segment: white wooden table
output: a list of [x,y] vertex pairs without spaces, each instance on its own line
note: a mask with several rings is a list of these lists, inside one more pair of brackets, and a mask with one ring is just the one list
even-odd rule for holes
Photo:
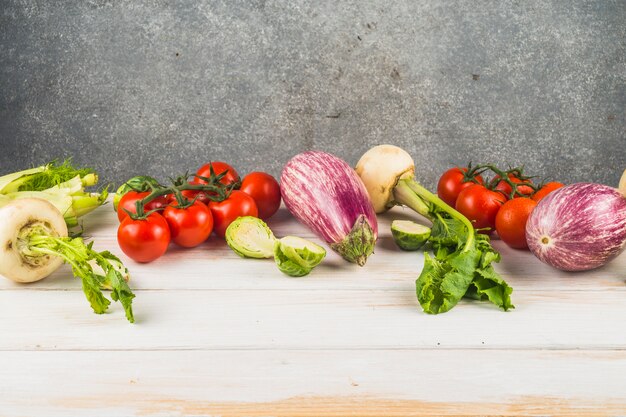
[[[376,252],[363,268],[344,262],[330,251],[324,263],[306,278],[289,278],[278,271],[271,260],[240,259],[216,237],[192,251],[172,247],[162,259],[144,266],[123,257],[134,278],[136,325],[127,323],[117,302],[108,315],[94,315],[67,266],[39,283],[24,286],[0,279],[0,416],[170,416],[174,415],[253,416],[563,415],[626,415],[626,254],[600,270],[568,275],[542,264],[529,253],[511,250],[499,241],[493,244],[504,256],[497,268],[514,288],[515,310],[505,313],[488,304],[463,300],[452,312],[433,317],[422,312],[416,299],[414,282],[424,262],[421,253],[397,251],[389,233],[390,218],[407,217],[409,212],[398,208],[380,218],[380,237]],[[115,239],[117,219],[108,205],[85,218],[86,232],[95,239],[95,247],[121,254]],[[320,241],[283,210],[269,222],[277,236],[294,234]]]

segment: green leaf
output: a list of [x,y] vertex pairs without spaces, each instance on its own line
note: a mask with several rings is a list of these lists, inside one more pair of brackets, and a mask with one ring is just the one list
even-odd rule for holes
[[74,274],[78,276],[82,279],[82,285],[83,291],[94,312],[98,314],[102,314],[106,312],[110,304],[109,300],[105,298],[100,288],[99,280],[96,279],[95,274],[83,273],[74,269]]
[[474,251],[467,251],[453,254],[444,260],[431,257],[425,252],[425,265],[416,283],[416,290],[419,302],[426,313],[433,314],[443,313],[454,307],[467,291],[474,278],[474,271],[479,260],[480,254]]
[[[492,263],[500,261],[500,254],[493,249],[488,235],[476,233],[473,229],[468,232],[467,228],[461,221],[449,217],[444,213],[434,213],[432,230],[430,239],[435,253],[435,259],[425,253],[425,266],[416,283],[416,290],[419,302],[426,313],[435,314],[446,312],[456,305],[462,297],[485,301],[489,301],[506,311],[514,307],[510,298],[512,289],[499,275],[493,268]],[[473,244],[465,248],[466,241],[473,236]]]
[[77,176],[82,177],[95,172],[91,169],[83,168],[76,168],[71,165],[71,160],[67,159],[61,165],[54,161],[48,164],[43,171],[24,177],[17,190],[18,191],[42,191],[58,185],[70,180]]
[[515,308],[511,301],[510,296],[513,290],[497,273],[490,264],[488,267],[477,270],[478,276],[472,281],[472,286],[481,300],[488,300],[505,311]]
[[429,240],[433,245],[436,250],[443,248],[448,250],[452,249],[455,250],[461,247],[468,238],[468,234],[467,229],[461,221],[452,218],[446,217],[445,213],[437,213],[433,219],[432,218],[433,225],[431,229],[431,236]]
[[134,322],[132,307],[132,301],[135,296],[124,278],[129,274],[127,270],[118,258],[108,251],[99,253],[93,249],[93,242],[86,244],[81,237],[55,237],[43,232],[29,236],[29,249],[42,254],[59,256],[71,265],[74,275],[81,279],[83,291],[94,312],[100,314],[106,312],[111,302],[104,295],[101,289],[112,289],[111,298],[121,303],[125,311],[126,317],[130,323]]

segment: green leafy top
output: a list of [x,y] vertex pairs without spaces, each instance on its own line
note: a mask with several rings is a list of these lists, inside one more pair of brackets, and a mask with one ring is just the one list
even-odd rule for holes
[[480,300],[487,300],[497,305],[505,311],[514,307],[509,299],[513,289],[500,277],[491,264],[500,260],[500,256],[490,245],[488,236],[469,232],[475,235],[469,246],[464,246],[468,239],[468,230],[460,220],[445,218],[440,215],[434,218],[431,241],[435,254],[434,258],[425,253],[425,266],[416,283],[416,290],[419,301],[425,312],[435,314],[446,312],[456,305],[461,298],[465,296]]
[[506,311],[514,307],[510,299],[512,289],[493,268],[492,263],[500,261],[500,256],[492,247],[488,236],[476,232],[468,219],[412,179],[400,180],[396,188],[400,188],[400,192],[395,194],[403,199],[402,203],[415,207],[420,207],[425,203],[429,211],[419,211],[433,222],[429,240],[435,256],[425,253],[425,265],[416,282],[416,291],[419,302],[426,313],[435,314],[446,312],[452,308],[465,296],[480,300],[490,301]]
[[132,323],[134,319],[132,308],[132,300],[135,296],[126,281],[128,277],[128,272],[119,259],[108,251],[98,252],[92,249],[93,243],[85,244],[82,238],[58,237],[51,236],[34,227],[26,238],[29,242],[28,248],[32,256],[48,255],[59,256],[71,265],[73,273],[82,280],[83,291],[93,310],[96,314],[101,314],[107,311],[110,301],[104,296],[102,289],[111,289],[111,298],[115,301],[119,301],[124,308],[127,320]]
[[70,159],[67,159],[60,164],[55,160],[46,165],[44,170],[40,172],[22,177],[21,181],[16,191],[42,191],[68,181],[77,176],[81,178],[85,177],[91,174],[95,174],[94,170],[87,168],[76,168],[72,166]]

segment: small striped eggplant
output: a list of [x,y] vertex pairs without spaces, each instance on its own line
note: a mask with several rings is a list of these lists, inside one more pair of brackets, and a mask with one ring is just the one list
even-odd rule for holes
[[368,257],[373,253],[378,231],[376,216],[365,187],[358,175],[345,161],[329,153],[318,151],[309,151],[294,156],[283,169],[281,177],[281,191],[284,203],[288,209],[295,217],[328,243],[330,247],[345,259],[361,266],[365,264]]
[[569,271],[581,271],[600,267],[621,253],[626,247],[626,199],[614,188],[599,184],[587,183],[578,183],[563,187],[551,193],[541,200],[529,216],[526,226],[526,237],[529,248],[540,260],[558,269]]

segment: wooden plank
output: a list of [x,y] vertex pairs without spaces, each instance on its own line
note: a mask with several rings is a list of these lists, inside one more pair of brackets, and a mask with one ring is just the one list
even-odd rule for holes
[[[423,256],[421,252],[403,252],[396,248],[391,237],[389,228],[390,220],[397,217],[407,217],[406,210],[397,207],[390,213],[380,216],[380,236],[375,253],[363,268],[347,263],[329,249],[327,258],[310,276],[300,279],[292,279],[279,272],[271,260],[241,259],[230,250],[223,241],[214,236],[206,243],[194,249],[183,249],[172,246],[165,256],[150,264],[138,264],[121,254],[116,239],[117,220],[110,207],[104,206],[85,219],[85,230],[95,241],[95,248],[99,250],[110,250],[119,255],[131,271],[133,278],[132,287],[138,289],[322,289],[365,290],[370,289],[411,290],[423,266]],[[503,261],[495,267],[517,291],[536,291],[540,292],[561,290],[576,291],[621,290],[626,291],[626,253],[603,268],[582,273],[567,273],[556,270],[542,263],[527,251],[514,250],[499,241],[494,241],[494,246],[501,252]],[[68,266],[64,266],[50,277],[34,284],[16,284],[8,280],[0,279],[0,290],[55,290],[80,289],[80,282],[72,276]],[[292,217],[284,208],[270,222],[277,235],[298,234],[322,243]]]
[[0,357],[0,416],[169,416],[307,416],[441,416],[464,415],[535,416],[605,416],[626,414],[626,352],[461,350],[456,352],[425,350],[373,350],[307,351],[271,350],[267,351],[203,351],[181,352],[138,351],[100,352],[4,352]]
[[291,348],[295,349],[378,348],[459,348],[626,349],[626,305],[623,291],[534,293],[521,291],[513,298],[518,308],[505,314],[490,304],[471,301],[463,302],[450,312],[436,316],[424,314],[419,308],[413,291],[256,290],[166,290],[168,291],[138,291],[135,307],[137,322],[134,326],[125,322],[120,306],[116,304],[110,314],[98,316],[92,313],[82,293],[75,291],[0,291],[0,350],[41,349],[210,349]]

